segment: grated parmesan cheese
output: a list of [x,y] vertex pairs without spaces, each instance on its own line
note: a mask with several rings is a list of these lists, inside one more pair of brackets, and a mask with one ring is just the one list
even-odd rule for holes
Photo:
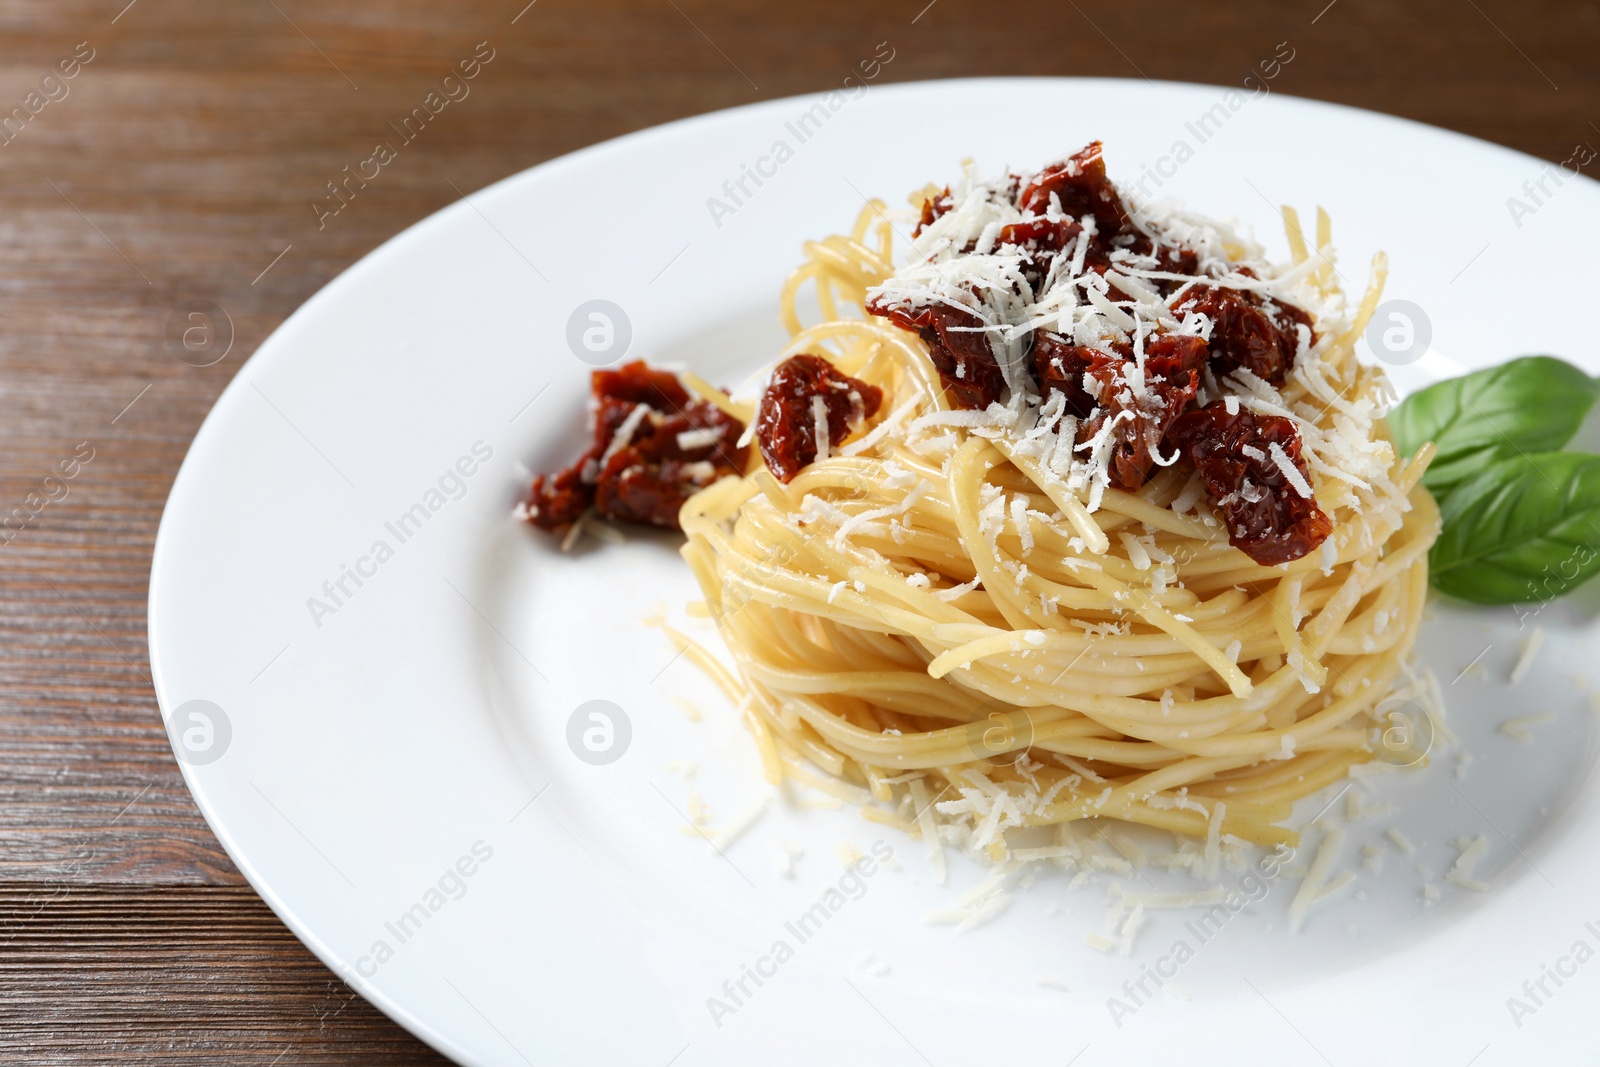
[[819,462],[827,460],[830,456],[831,440],[828,413],[824,397],[820,394],[811,396],[811,404],[816,451],[815,461]]
[[685,452],[715,445],[721,440],[723,430],[719,427],[706,427],[681,431],[676,435],[677,447]]
[[1313,494],[1311,486],[1278,442],[1271,442],[1268,447],[1271,457],[1286,480],[1302,498],[1311,499]]
[[619,426],[604,452],[597,462],[597,467],[602,470],[608,461],[618,452],[630,445],[633,435],[644,420],[651,412],[650,406],[641,403],[635,405]]
[[721,852],[726,849],[765,814],[773,794],[769,792],[751,804],[718,832],[709,842],[716,851]]
[[1489,892],[1491,887],[1486,883],[1472,877],[1474,867],[1487,851],[1488,846],[1486,838],[1482,833],[1470,841],[1458,840],[1457,844],[1462,850],[1450,870],[1446,872],[1445,879],[1455,885],[1477,892]]
[[1535,726],[1554,721],[1555,716],[1545,713],[1539,713],[1514,717],[1503,721],[1499,726],[1499,732],[1518,741],[1526,743],[1531,742],[1533,738],[1529,728]]
[[1329,873],[1343,845],[1344,833],[1343,829],[1332,829],[1325,833],[1311,864],[1290,906],[1289,915],[1291,930],[1298,932],[1303,924],[1312,905],[1325,898]]
[[1399,828],[1391,827],[1385,831],[1386,835],[1404,855],[1414,855],[1416,851],[1415,846]]
[[1536,626],[1522,643],[1519,657],[1512,669],[1509,678],[1510,684],[1514,685],[1520,682],[1529,672],[1545,640],[1545,632],[1542,627]]

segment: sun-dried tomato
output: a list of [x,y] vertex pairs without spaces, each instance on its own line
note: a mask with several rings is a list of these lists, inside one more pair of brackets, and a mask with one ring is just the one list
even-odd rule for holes
[[896,325],[916,333],[927,344],[932,361],[955,406],[968,409],[983,409],[1003,396],[1006,389],[1005,378],[995,357],[981,318],[967,308],[945,305],[931,305],[910,309],[891,307],[882,301],[872,300],[865,307],[869,313],[885,317]]
[[[1136,255],[1150,257],[1157,261],[1154,269],[1164,272],[1192,276],[1197,275],[1199,268],[1199,254],[1186,246],[1160,243],[1140,233],[1127,246],[1128,250]],[[1167,279],[1153,280],[1146,283],[1164,293],[1170,293],[1184,283]]]
[[[1103,273],[1115,265],[1109,257],[1116,248],[1155,258],[1159,270],[1190,273],[1198,269],[1198,256],[1190,249],[1157,243],[1135,229],[1118,189],[1108,180],[1099,142],[1094,142],[1064,161],[1049,166],[1027,179],[1012,175],[1001,195],[1008,195],[1021,211],[1039,216],[1047,211],[1054,193],[1066,218],[1034,218],[1001,227],[996,240],[998,246],[1013,245],[1023,250],[1022,274],[1032,288],[1042,284],[1055,257],[1063,253],[1082,232],[1081,216],[1092,215],[1096,220],[1094,233],[1083,252],[1085,269]],[[870,300],[865,309],[919,335],[925,343],[953,403],[960,408],[982,409],[1004,397],[1008,386],[978,314],[960,306],[893,307],[881,300]],[[948,187],[940,195],[924,199],[917,233],[955,206]],[[1126,299],[1128,295],[1112,286],[1109,299]],[[1157,281],[1155,288],[1166,290],[1176,286]],[[1039,369],[1040,386],[1046,385],[1046,371]],[[1034,361],[1040,363],[1037,341]],[[1073,395],[1074,409],[1081,406]]]
[[[675,375],[636,361],[615,370],[595,371],[591,377],[593,431],[590,448],[572,465],[552,476],[536,476],[526,504],[530,523],[548,530],[562,530],[575,522],[592,506],[599,515],[618,521],[678,528],[678,512],[690,495],[723,476],[742,474],[749,450],[737,447],[745,426],[708,402],[694,401]],[[619,444],[616,439],[624,426],[630,427],[627,440]]]
[[581,475],[585,463],[593,457],[592,447],[578,462],[552,475],[539,474],[534,477],[526,505],[530,523],[543,529],[554,531],[571,526],[593,505],[594,485],[583,481]]
[[[1131,414],[1118,428],[1109,470],[1112,485],[1132,491],[1145,484],[1156,464],[1156,455],[1167,432],[1196,396],[1206,352],[1204,340],[1190,335],[1167,335],[1148,340],[1145,345],[1144,390],[1140,394],[1127,384],[1135,360],[1123,360],[1116,379],[1112,379],[1105,367],[1089,371],[1100,379],[1103,414],[1099,418],[1119,418],[1124,411]],[[1084,439],[1090,439],[1102,424],[1093,420],[1080,431]]]
[[670,412],[686,407],[690,402],[690,395],[676,375],[669,371],[651,367],[642,360],[636,360],[613,370],[605,369],[594,371],[591,376],[591,391],[596,400],[610,398],[635,404],[644,403],[657,412]]
[[1178,316],[1192,311],[1207,316],[1213,323],[1210,341],[1210,359],[1213,372],[1220,378],[1241,366],[1274,385],[1282,385],[1298,351],[1297,325],[1311,326],[1311,318],[1301,309],[1247,291],[1213,286],[1196,286],[1173,307]]
[[737,447],[745,425],[706,401],[693,401],[678,412],[664,413],[652,409],[638,425],[626,446],[615,450],[597,477],[595,507],[599,515],[620,521],[678,529],[678,514],[686,499],[722,477],[742,474],[749,450]]
[[1312,497],[1301,496],[1272,454],[1272,445],[1279,447],[1305,484],[1310,485],[1309,471],[1302,456],[1302,442],[1292,419],[1256,414],[1242,407],[1230,415],[1225,401],[1218,400],[1181,416],[1170,429],[1168,440],[1182,448],[1199,473],[1228,530],[1230,543],[1260,565],[1275,565],[1299,559],[1318,547],[1332,531],[1332,523]]
[[913,238],[920,236],[923,230],[954,207],[954,202],[948,185],[941,193],[927,198],[923,201],[918,222],[912,233]]
[[1114,357],[1091,347],[1074,344],[1053,333],[1038,329],[1034,334],[1032,352],[1036,376],[1043,396],[1048,397],[1053,391],[1065,394],[1067,412],[1080,419],[1089,418],[1097,405],[1095,398],[1084,387],[1084,374],[1096,366],[1120,360],[1120,356]]
[[1037,292],[1049,271],[1053,260],[1062,253],[1076,236],[1083,232],[1083,228],[1076,220],[1036,218],[1023,222],[1010,224],[1000,228],[997,245],[1015,245],[1023,252],[1021,270],[1030,287]]
[[1138,366],[1131,354],[1109,354],[1096,349],[1067,343],[1056,335],[1041,332],[1035,335],[1035,365],[1043,393],[1062,392],[1069,412],[1082,420],[1076,438],[1079,444],[1094,438],[1110,420],[1118,420],[1111,433],[1114,443],[1108,468],[1113,486],[1132,490],[1144,485],[1156,464],[1156,455],[1170,426],[1195,397],[1206,352],[1204,339],[1187,335],[1164,335],[1145,342],[1144,389],[1136,391],[1131,380]]
[[877,413],[882,403],[882,389],[840,372],[822,357],[801,353],[786,360],[774,372],[760,402],[756,418],[756,437],[767,466],[785,484],[816,459],[819,452],[815,398],[821,398],[829,450],[838,447],[851,432]]
[[1052,220],[1040,217],[1026,221],[1007,225],[999,229],[998,244],[1014,244],[1025,248],[1051,252],[1057,252],[1063,249],[1072,238],[1082,231],[1082,227],[1073,219]]
[[1063,213],[1074,218],[1091,213],[1096,220],[1098,234],[1105,239],[1113,237],[1131,225],[1130,217],[1118,191],[1108,179],[1102,153],[1102,142],[1095,141],[1065,161],[1048,166],[1022,184],[1016,205],[1024,212],[1043,214],[1047,211],[1052,193],[1058,197]]

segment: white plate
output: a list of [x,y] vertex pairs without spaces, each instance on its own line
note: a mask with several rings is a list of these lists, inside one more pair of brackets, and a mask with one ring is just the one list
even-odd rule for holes
[[[1592,784],[1596,717],[1572,679],[1599,652],[1592,591],[1520,623],[1513,610],[1437,610],[1421,642],[1474,762],[1462,780],[1442,743],[1432,768],[1383,783],[1399,814],[1352,824],[1345,859],[1366,895],[1320,909],[1298,937],[1286,932],[1287,880],[1202,942],[1177,913],[1153,920],[1128,959],[1085,947],[1106,909],[1102,891],[1042,876],[993,924],[964,935],[920,921],[982,875],[962,861],[947,887],[932,886],[919,846],[844,811],[776,807],[721,856],[680,832],[687,788],[668,762],[697,762],[696,787],[724,823],[760,792],[753,752],[726,704],[642,617],[697,595],[668,538],[565,555],[508,516],[526,486],[518,464],[550,470],[575,452],[588,370],[566,342],[569,317],[586,300],[613,300],[631,320],[631,356],[684,360],[710,379],[734,382],[777,350],[776,293],[803,240],[847,228],[867,193],[895,202],[971,157],[986,170],[1036,166],[1102,137],[1114,178],[1152,174],[1199,211],[1244,219],[1281,256],[1276,204],[1331,210],[1347,288],[1360,290],[1373,251],[1387,249],[1394,267],[1388,294],[1426,308],[1434,342],[1427,358],[1396,373],[1403,386],[1536,350],[1597,364],[1593,339],[1573,322],[1600,287],[1600,266],[1581,241],[1600,230],[1600,185],[1550,178],[1543,162],[1438,130],[1350,109],[1203,87],[1121,81],[991,80],[876,87],[858,97],[788,99],[711,115],[612,141],[509,178],[418,224],[362,260],[295,313],[242,369],[201,429],[173,489],[154,555],[149,627],[157,690],[195,797],[228,852],[264,898],[320,957],[394,1018],[462,1063],[782,1064],[1071,1062],[1104,1063],[1181,1050],[1187,1062],[1433,1062],[1530,1063],[1588,1038],[1598,965],[1567,958],[1578,941],[1599,949],[1600,807]],[[882,839],[898,856],[803,943],[787,927],[843,875],[836,846]],[[609,766],[582,763],[566,743],[568,717],[596,698],[624,709],[632,742]],[[1488,834],[1486,896],[1443,883],[1456,835]],[[707,1006],[783,940],[794,951],[728,1015]],[[1147,1003],[1123,992],[1186,938],[1194,957]],[[1397,825],[1421,851],[1364,871],[1356,848]],[[1505,681],[1520,639],[1538,623],[1550,636],[1532,674],[1513,690]],[[1555,716],[1525,745],[1495,731],[1506,716],[1543,711]],[[765,175],[730,215],[707,204],[758,164]],[[804,848],[792,880],[774,870],[780,839]],[[322,589],[348,565],[369,574],[334,601]],[[195,700],[220,707],[232,732],[206,734]],[[1424,909],[1418,863],[1430,867],[1443,899]],[[706,720],[692,724],[673,697],[699,704]],[[891,967],[884,975],[858,965],[865,952]],[[420,503],[404,540],[391,527]],[[783,140],[793,158],[763,161]],[[313,596],[337,610],[314,618]],[[1180,140],[1194,157],[1171,165]]]

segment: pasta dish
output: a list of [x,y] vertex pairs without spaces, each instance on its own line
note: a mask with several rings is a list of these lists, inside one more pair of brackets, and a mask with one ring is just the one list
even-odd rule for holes
[[1380,368],[1358,362],[1354,349],[1383,289],[1384,258],[1359,302],[1341,293],[1325,214],[1308,240],[1293,209],[1284,209],[1291,261],[1274,265],[1246,235],[1177,207],[1131,202],[1109,181],[1098,143],[1042,171],[922,189],[902,230],[879,202],[866,206],[849,233],[810,243],[780,297],[790,339],[756,395],[728,394],[697,377],[636,364],[595,374],[595,440],[571,470],[535,481],[525,516],[543,528],[571,532],[591,515],[682,528],[684,549],[735,668],[695,647],[744,714],[768,778],[830,785],[864,801],[869,817],[998,861],[1009,857],[1032,828],[1111,818],[1173,831],[1215,847],[1222,835],[1269,846],[1298,840],[1285,824],[1294,803],[1374,758],[1380,703],[1415,680],[1408,671],[1440,515],[1422,480],[1433,446],[1399,455],[1383,419],[1394,397]]

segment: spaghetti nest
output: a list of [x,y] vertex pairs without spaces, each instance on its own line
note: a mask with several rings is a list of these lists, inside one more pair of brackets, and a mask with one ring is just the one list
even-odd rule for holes
[[[783,485],[762,467],[699,491],[683,508],[684,550],[738,671],[721,677],[745,714],[770,782],[793,778],[866,802],[863,813],[934,842],[955,840],[996,861],[1010,856],[1009,830],[1054,825],[1065,840],[1075,820],[1116,818],[1210,841],[1227,834],[1258,844],[1295,843],[1298,835],[1283,825],[1294,803],[1375,757],[1381,701],[1425,686],[1406,666],[1425,601],[1428,550],[1438,531],[1438,509],[1419,481],[1431,451],[1397,458],[1381,416],[1390,398],[1382,371],[1358,363],[1352,350],[1382,292],[1383,257],[1358,308],[1319,316],[1322,337],[1280,390],[1256,381],[1244,402],[1294,417],[1317,472],[1316,499],[1335,527],[1322,549],[1285,565],[1261,566],[1233,546],[1182,463],[1162,469],[1138,491],[1073,488],[1020,432],[951,408],[923,341],[878,319],[846,317],[892,274],[890,222],[875,201],[848,234],[812,243],[782,292],[783,319],[793,339],[784,354],[824,353],[839,370],[884,390],[877,419]],[[1307,249],[1292,209],[1285,212],[1296,276],[1322,308],[1342,308],[1323,214],[1315,249]],[[1328,469],[1355,445],[1372,458],[1366,478]],[[755,409],[690,379],[711,400],[748,423]],[[802,327],[796,297],[812,288],[824,322]]]

